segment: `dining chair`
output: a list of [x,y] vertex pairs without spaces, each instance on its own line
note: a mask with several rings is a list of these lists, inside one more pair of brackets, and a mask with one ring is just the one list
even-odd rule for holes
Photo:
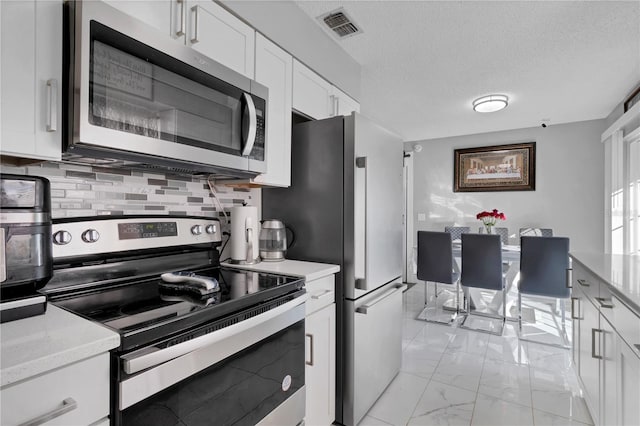
[[467,226],[445,226],[445,232],[451,233],[453,241],[454,240],[460,240],[463,233],[469,233],[471,232],[471,228]]
[[[459,275],[453,256],[452,239],[452,234],[447,232],[425,231],[418,231],[417,260],[417,279],[425,282],[425,306],[421,313],[418,315],[417,319],[443,324],[452,324],[458,316],[459,310]],[[438,292],[437,283],[455,285],[455,312],[449,316],[448,320],[438,320],[436,316],[438,308]],[[428,282],[434,282],[435,290],[434,307],[429,307],[428,290]],[[428,315],[432,309],[436,313],[433,315]]]
[[[497,335],[502,335],[506,319],[506,294],[502,266],[502,250],[500,236],[496,234],[462,234],[462,262],[461,285],[465,294],[464,307],[466,314],[459,327]],[[502,316],[493,315],[488,313],[475,313],[469,308],[470,299],[466,296],[469,288],[475,288],[502,291]],[[499,331],[494,331],[478,328],[473,328],[466,325],[467,320],[472,314],[502,320]]]
[[522,236],[521,241],[520,268],[520,278],[518,286],[518,331],[522,340],[528,340],[522,337],[522,296],[527,295],[546,298],[561,299],[560,307],[561,313],[562,345],[536,341],[536,343],[545,343],[553,346],[568,347],[568,338],[565,325],[565,300],[570,297],[569,268],[569,238],[561,237],[538,237]]
[[519,234],[521,237],[524,236],[536,236],[549,237],[553,237],[553,230],[549,228],[520,228],[519,230]]
[[[502,244],[508,244],[509,242],[509,233],[508,228],[504,227],[494,227],[495,234],[500,235]],[[481,226],[477,232],[481,234],[485,232],[485,227]]]

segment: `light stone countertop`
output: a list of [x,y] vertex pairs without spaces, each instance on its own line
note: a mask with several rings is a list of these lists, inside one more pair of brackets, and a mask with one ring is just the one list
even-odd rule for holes
[[570,255],[574,262],[578,262],[598,277],[609,286],[613,294],[617,297],[631,309],[640,316],[640,256],[620,255],[591,252],[571,252]]
[[108,351],[120,345],[120,338],[119,334],[91,321],[48,303],[46,313],[44,314],[0,324],[0,388],[37,375]]
[[261,272],[294,276],[299,277],[304,277],[307,282],[312,281],[339,272],[341,268],[337,265],[285,259],[284,261],[276,262],[267,262],[263,261],[254,265],[237,265],[226,262],[222,264],[224,266]]

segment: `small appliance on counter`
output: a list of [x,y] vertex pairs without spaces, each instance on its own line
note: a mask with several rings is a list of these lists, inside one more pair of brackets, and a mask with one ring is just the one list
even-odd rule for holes
[[282,221],[274,219],[270,219],[262,221],[262,225],[260,233],[259,244],[259,252],[260,256],[263,261],[270,261],[274,262],[279,261],[284,261],[287,249],[295,241],[295,237],[292,232],[292,239],[290,244],[287,243],[287,236],[286,234],[287,228]]
[[6,322],[45,313],[47,298],[37,291],[49,281],[53,273],[52,252],[51,217],[50,185],[48,180],[41,177],[0,174],[0,322]]
[[259,223],[258,219],[257,208],[253,206],[245,206],[232,206],[231,213],[231,258],[230,263],[235,264],[246,264],[244,265],[256,264],[260,262],[258,238],[259,236]]

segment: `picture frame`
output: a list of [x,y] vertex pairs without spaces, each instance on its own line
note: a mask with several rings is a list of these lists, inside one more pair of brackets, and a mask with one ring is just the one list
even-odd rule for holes
[[489,146],[454,150],[454,192],[483,192],[506,191],[535,191],[535,172],[536,142],[521,143]]
[[639,102],[640,102],[640,87],[638,87],[625,101],[623,105],[624,105],[624,113],[625,113],[632,107]]

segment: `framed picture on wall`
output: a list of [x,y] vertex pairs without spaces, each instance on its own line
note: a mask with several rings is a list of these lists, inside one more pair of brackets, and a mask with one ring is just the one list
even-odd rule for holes
[[459,149],[454,150],[454,192],[522,191],[535,190],[535,142]]

